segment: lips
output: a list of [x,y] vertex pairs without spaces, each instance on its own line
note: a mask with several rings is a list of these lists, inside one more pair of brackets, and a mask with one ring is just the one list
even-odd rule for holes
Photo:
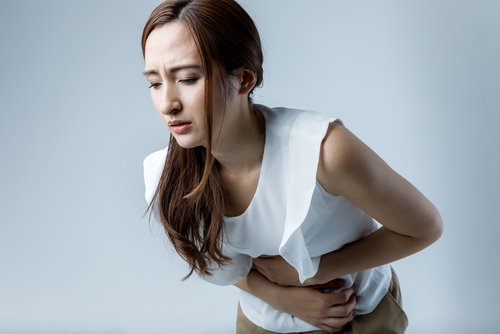
[[190,124],[191,122],[179,120],[173,120],[168,122],[168,126],[176,126],[186,124]]
[[178,120],[174,120],[176,121],[170,121],[169,120],[168,125],[172,132],[173,132],[176,134],[183,134],[189,131],[189,130],[191,126],[191,122]]

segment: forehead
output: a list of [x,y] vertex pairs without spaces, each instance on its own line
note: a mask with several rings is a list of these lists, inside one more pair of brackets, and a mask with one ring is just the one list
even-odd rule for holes
[[191,63],[201,64],[201,59],[193,37],[188,28],[182,22],[174,21],[153,30],[148,37],[145,46],[145,68],[158,70],[162,67],[168,68],[178,66],[184,64]]

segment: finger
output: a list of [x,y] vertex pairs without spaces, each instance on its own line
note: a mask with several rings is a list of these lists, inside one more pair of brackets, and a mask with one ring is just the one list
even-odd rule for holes
[[324,318],[319,326],[319,328],[329,333],[336,333],[342,331],[347,324],[353,319],[349,318],[341,318],[343,319],[337,318]]
[[350,313],[348,314],[354,314],[355,308],[357,304],[357,295],[355,294],[353,294],[350,298],[347,304],[343,305],[346,307],[346,311]]
[[341,329],[334,327],[328,326],[330,325],[325,324],[321,323],[323,324],[316,324],[315,326],[324,331],[327,333],[336,333],[340,331]]
[[319,328],[326,333],[331,334],[339,333],[342,332],[342,329],[327,327],[329,326],[320,326],[317,328]]
[[341,331],[353,318],[352,316],[348,316],[350,317],[336,318],[327,318],[323,320],[321,325],[325,328],[327,328],[329,333],[333,333]]
[[354,293],[354,288],[350,288],[339,292],[335,292],[325,293],[323,294],[327,301],[329,306],[330,305],[334,306],[337,305],[342,305],[348,303],[351,297]]
[[327,313],[329,317],[340,318],[351,317],[354,313],[355,307],[357,303],[357,300],[356,295],[352,294],[348,302],[342,305],[339,305],[333,306],[329,308]]

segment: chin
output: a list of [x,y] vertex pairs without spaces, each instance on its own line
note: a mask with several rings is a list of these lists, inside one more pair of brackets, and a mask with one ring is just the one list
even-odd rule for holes
[[191,139],[185,138],[177,138],[174,136],[175,141],[176,141],[179,146],[185,149],[190,149],[202,146],[205,146],[200,143],[200,141],[195,141]]

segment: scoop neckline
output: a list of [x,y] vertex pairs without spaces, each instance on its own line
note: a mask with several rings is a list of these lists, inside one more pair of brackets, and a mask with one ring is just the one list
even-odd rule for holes
[[264,125],[265,129],[264,131],[265,135],[264,142],[264,148],[263,153],[260,170],[258,179],[257,186],[250,202],[244,212],[239,215],[235,216],[228,216],[224,215],[223,218],[225,222],[232,222],[241,219],[246,216],[253,206],[257,198],[262,187],[262,180],[266,169],[266,161],[267,163],[269,133],[268,118],[266,113],[267,111],[267,107],[260,105],[255,105],[261,113],[264,119]]

